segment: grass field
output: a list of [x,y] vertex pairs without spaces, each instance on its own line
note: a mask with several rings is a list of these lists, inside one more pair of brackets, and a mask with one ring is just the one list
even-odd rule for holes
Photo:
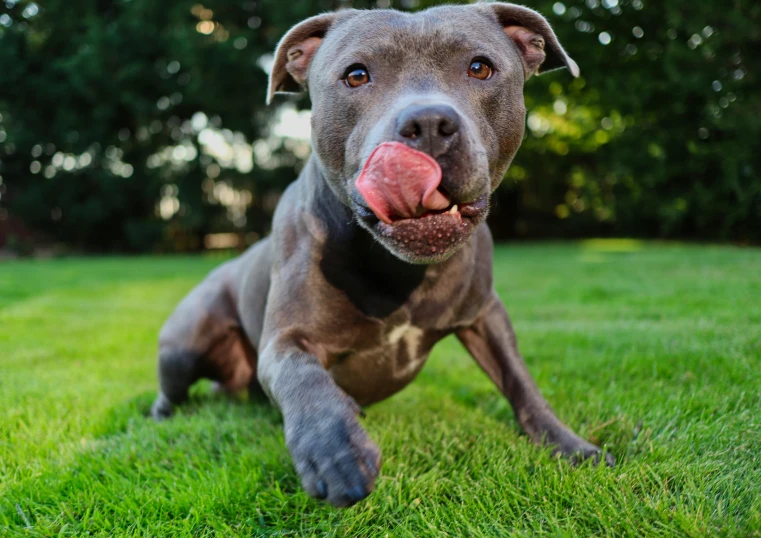
[[278,414],[266,405],[227,400],[210,392],[208,382],[195,388],[192,402],[171,421],[157,425],[144,417],[155,394],[155,350],[157,330],[176,303],[220,258],[119,258],[0,263],[0,536],[404,536],[408,537],[579,536],[761,536],[761,250],[653,244],[592,242],[575,245],[523,245],[498,248],[495,263],[498,290],[510,311],[530,369],[560,417],[585,436],[607,447],[619,459],[617,468],[572,467],[531,446],[519,430],[508,405],[454,339],[438,345],[417,381],[392,399],[368,409],[364,423],[385,454],[377,489],[367,501],[343,512],[311,500],[300,490],[282,439]]

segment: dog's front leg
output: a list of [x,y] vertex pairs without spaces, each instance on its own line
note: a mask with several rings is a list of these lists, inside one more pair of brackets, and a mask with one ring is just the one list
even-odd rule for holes
[[[488,306],[473,325],[457,332],[457,336],[492,380],[509,400],[522,427],[534,442],[551,446],[559,452],[575,461],[588,458],[600,459],[602,453],[600,449],[577,435],[557,418],[547,402],[543,397],[529,372],[518,350],[516,338],[508,314],[495,293]],[[611,454],[605,454],[606,464],[613,466],[615,461]]]
[[258,365],[259,382],[283,415],[285,440],[304,489],[313,497],[326,500],[335,506],[348,507],[366,497],[373,489],[381,464],[381,453],[360,425],[357,417],[362,411],[355,401],[340,389],[315,355],[304,349],[303,342],[297,339],[275,338],[263,350]]

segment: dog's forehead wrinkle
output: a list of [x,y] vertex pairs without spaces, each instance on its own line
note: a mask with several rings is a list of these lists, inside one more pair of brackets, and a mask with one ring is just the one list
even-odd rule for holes
[[406,57],[416,54],[443,57],[461,52],[485,48],[495,52],[504,42],[504,36],[499,27],[481,14],[462,6],[446,6],[412,14],[388,10],[361,11],[357,16],[347,19],[332,32],[328,32],[328,42],[335,62],[335,52],[339,52],[339,57],[344,58],[348,55],[363,55],[397,60],[400,55]]

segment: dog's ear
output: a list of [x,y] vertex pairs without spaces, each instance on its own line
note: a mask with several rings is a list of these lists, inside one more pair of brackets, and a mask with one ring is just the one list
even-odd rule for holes
[[496,16],[505,33],[517,46],[522,58],[526,79],[535,74],[539,74],[566,66],[574,77],[578,77],[580,73],[578,65],[569,57],[559,42],[548,22],[542,15],[531,9],[521,6],[505,3],[496,2],[490,3],[476,4],[481,9],[490,9]]
[[276,93],[296,93],[302,91],[307,78],[308,71],[312,58],[322,42],[326,33],[337,17],[337,13],[327,13],[312,17],[303,21],[290,29],[280,41],[276,49],[274,62],[270,76],[267,99],[267,105],[271,102]]

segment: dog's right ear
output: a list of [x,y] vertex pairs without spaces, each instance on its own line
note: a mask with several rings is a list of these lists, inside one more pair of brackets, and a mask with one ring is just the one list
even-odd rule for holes
[[271,103],[275,93],[297,93],[301,91],[306,82],[309,67],[315,53],[321,44],[326,33],[335,20],[337,13],[327,13],[309,18],[291,28],[281,40],[276,48],[274,64],[270,75],[267,99],[267,104]]

